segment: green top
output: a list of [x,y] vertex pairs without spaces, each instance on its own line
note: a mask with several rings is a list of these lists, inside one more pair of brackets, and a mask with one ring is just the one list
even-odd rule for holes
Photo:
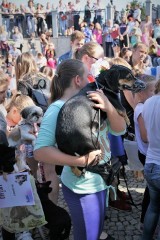
[[[88,172],[85,173],[85,176],[78,177],[72,173],[71,168],[68,166],[64,166],[63,171],[61,177],[62,183],[75,193],[84,194],[89,193],[87,194],[98,192],[108,188],[103,180],[99,174]],[[56,147],[55,133],[58,114],[60,110],[64,103],[64,101],[58,100],[57,101],[51,104],[47,110],[43,118],[39,132],[37,140],[35,147],[35,149],[39,149],[39,148],[48,146],[52,146]],[[101,127],[99,135],[99,140],[101,147],[102,145],[103,153],[103,157],[104,157],[101,163],[105,162],[109,160],[111,156],[110,147],[108,136],[108,132],[112,133],[114,135],[120,135],[124,134],[124,132],[116,133],[111,130],[108,120]]]

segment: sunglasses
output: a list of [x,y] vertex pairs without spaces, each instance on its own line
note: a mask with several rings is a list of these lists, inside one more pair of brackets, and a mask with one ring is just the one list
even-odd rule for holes
[[99,60],[99,59],[93,56],[89,55],[88,54],[89,57],[95,59],[96,61]]

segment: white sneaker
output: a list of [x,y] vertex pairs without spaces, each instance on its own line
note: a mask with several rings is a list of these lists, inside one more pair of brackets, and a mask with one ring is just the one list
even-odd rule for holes
[[17,233],[16,236],[16,240],[33,240],[31,233],[28,231],[23,231],[25,232]]

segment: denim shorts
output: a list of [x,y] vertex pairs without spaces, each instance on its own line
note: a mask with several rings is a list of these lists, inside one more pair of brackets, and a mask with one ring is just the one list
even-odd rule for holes
[[160,165],[159,165],[152,163],[149,163],[145,164],[144,170],[144,174],[148,184],[150,188],[154,189],[152,190],[160,191]]

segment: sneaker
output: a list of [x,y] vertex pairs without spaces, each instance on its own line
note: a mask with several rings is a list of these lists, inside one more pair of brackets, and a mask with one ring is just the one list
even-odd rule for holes
[[33,240],[31,233],[28,231],[23,231],[25,232],[17,233],[16,236],[16,240]]
[[117,196],[122,200],[127,201],[125,200],[130,200],[129,194],[128,196],[124,191],[119,191],[121,190],[117,189]]
[[113,208],[117,210],[130,211],[132,211],[131,205],[128,204],[122,200],[117,200],[113,201],[109,201],[109,207]]

